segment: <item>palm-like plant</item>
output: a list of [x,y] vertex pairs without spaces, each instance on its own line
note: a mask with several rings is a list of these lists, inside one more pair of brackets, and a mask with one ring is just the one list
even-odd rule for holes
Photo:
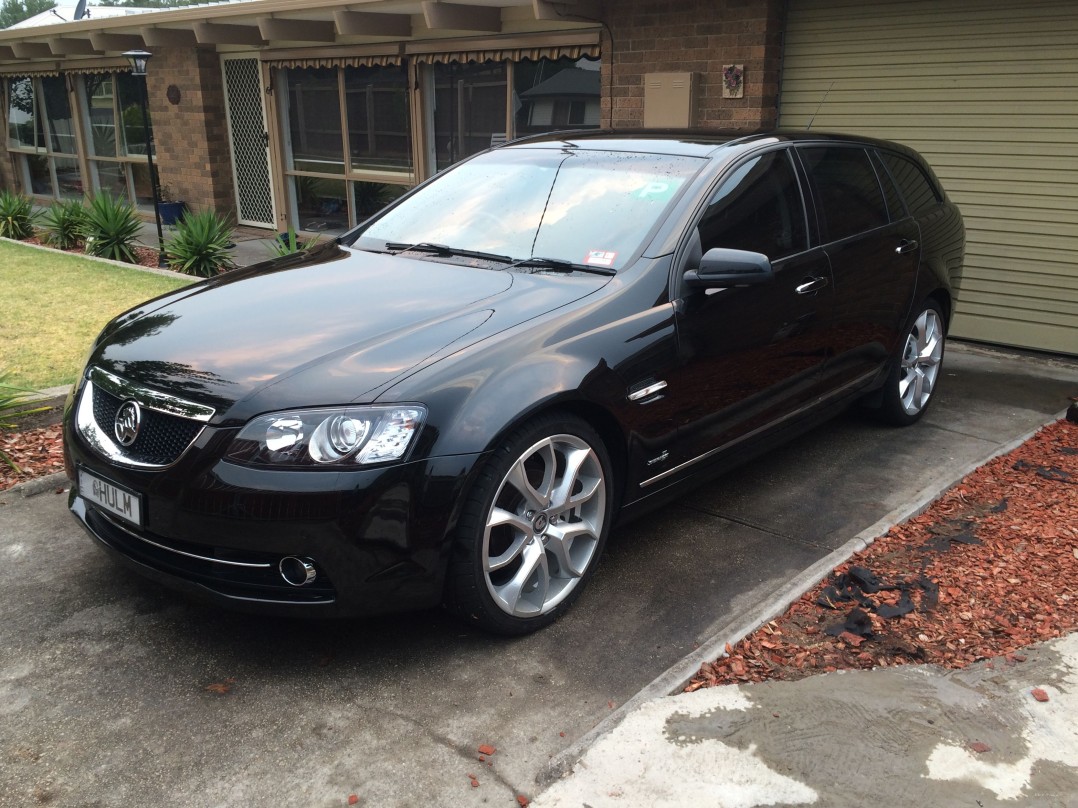
[[33,209],[33,203],[29,197],[3,189],[0,193],[0,236],[12,239],[21,240],[31,237],[34,232],[34,224],[38,215]]
[[46,244],[61,249],[67,250],[75,247],[83,240],[86,217],[86,209],[79,200],[70,200],[65,202],[54,203],[43,216],[42,220],[43,238]]
[[175,234],[164,248],[171,268],[184,273],[204,277],[212,277],[223,270],[232,269],[235,265],[228,250],[232,242],[233,225],[226,219],[209,209],[194,213],[188,213],[175,224]]
[[92,255],[135,264],[137,260],[134,250],[141,223],[133,207],[125,199],[116,199],[107,191],[94,196],[85,212],[86,217],[83,232],[86,243],[86,252]]

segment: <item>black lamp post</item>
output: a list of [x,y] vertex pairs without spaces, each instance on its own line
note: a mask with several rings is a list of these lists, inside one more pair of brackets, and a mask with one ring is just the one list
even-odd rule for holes
[[160,194],[158,177],[153,158],[153,141],[148,112],[148,96],[146,83],[147,67],[148,60],[152,57],[152,53],[141,50],[132,50],[121,54],[130,61],[132,67],[131,74],[136,77],[141,77],[140,88],[140,98],[147,156],[153,198],[155,218],[159,244],[159,267],[167,267],[168,263],[164,248],[162,225],[159,207],[160,201]]

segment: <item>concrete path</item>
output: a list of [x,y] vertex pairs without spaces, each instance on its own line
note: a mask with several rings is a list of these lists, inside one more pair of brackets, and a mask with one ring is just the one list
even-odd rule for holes
[[[620,724],[588,749],[569,777],[556,783],[533,802],[533,808],[623,808],[627,806],[745,808],[770,805],[816,805],[837,808],[871,806],[1078,806],[1078,633],[1066,638],[1029,648],[1024,662],[991,661],[958,671],[922,666],[825,674],[798,681],[722,687],[652,700],[630,712]],[[1046,701],[1034,699],[1033,688],[1043,689]]]

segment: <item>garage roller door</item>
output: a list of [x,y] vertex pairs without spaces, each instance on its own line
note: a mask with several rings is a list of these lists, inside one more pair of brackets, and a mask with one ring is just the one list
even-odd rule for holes
[[780,126],[804,129],[815,115],[811,129],[855,132],[904,142],[924,153],[964,214],[967,230],[967,254],[953,334],[960,337],[1078,355],[1078,4],[1069,0],[1014,2],[954,0],[790,0],[780,101]]

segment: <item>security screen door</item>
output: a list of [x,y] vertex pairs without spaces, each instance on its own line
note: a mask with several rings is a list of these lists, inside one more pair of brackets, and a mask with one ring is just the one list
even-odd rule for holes
[[255,226],[273,227],[276,221],[270,179],[268,136],[258,58],[222,58],[228,122],[239,223]]

